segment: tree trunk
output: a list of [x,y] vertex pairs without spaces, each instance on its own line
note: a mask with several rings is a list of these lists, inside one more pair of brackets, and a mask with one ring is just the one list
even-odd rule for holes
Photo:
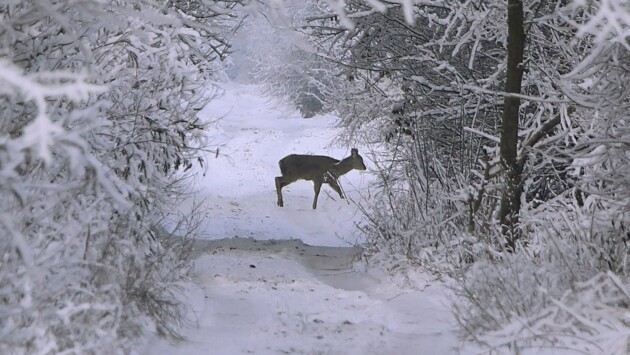
[[[522,167],[517,158],[520,98],[507,96],[504,99],[504,105],[500,146],[501,163],[505,173],[505,183],[499,213],[499,218],[503,234],[506,238],[508,247],[513,250],[519,235],[517,228],[519,218],[520,204],[522,189]],[[523,57],[525,42],[525,35],[523,25],[524,15],[523,11],[522,0],[508,0],[508,20],[507,65],[507,75],[505,89],[506,93],[520,93],[523,74]]]

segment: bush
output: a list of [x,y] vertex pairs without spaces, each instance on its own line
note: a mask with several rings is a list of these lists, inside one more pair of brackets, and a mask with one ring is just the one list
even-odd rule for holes
[[0,60],[0,116],[0,256],[0,314],[0,353],[128,353],[135,339],[151,324],[162,334],[177,338],[182,306],[175,295],[177,283],[189,271],[187,238],[195,235],[195,215],[183,218],[176,210],[185,195],[187,179],[185,171],[201,160],[199,148],[204,144],[203,126],[195,114],[207,101],[202,92],[213,65],[204,58],[208,50],[218,50],[224,47],[210,23],[192,22],[194,16],[218,21],[224,17],[204,17],[199,8],[187,8],[183,2],[168,2],[178,10],[149,2],[88,2],[34,0],[0,5],[3,13],[0,41],[4,59]]

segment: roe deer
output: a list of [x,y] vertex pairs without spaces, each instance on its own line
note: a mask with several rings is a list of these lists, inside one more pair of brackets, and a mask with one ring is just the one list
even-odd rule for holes
[[275,182],[278,200],[277,205],[283,208],[282,188],[300,179],[313,181],[315,194],[312,206],[316,210],[318,197],[322,184],[326,183],[337,192],[342,200],[344,197],[337,181],[340,176],[345,174],[354,169],[359,170],[366,170],[363,159],[358,153],[357,148],[351,148],[351,155],[340,161],[331,157],[315,155],[300,155],[292,154],[285,157],[279,161],[280,170],[282,175],[275,178]]

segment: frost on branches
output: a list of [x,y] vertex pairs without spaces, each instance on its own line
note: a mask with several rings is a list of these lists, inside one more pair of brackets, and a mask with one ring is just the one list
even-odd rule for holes
[[185,240],[194,233],[196,215],[183,218],[170,212],[184,194],[185,170],[198,160],[198,149],[204,145],[203,128],[195,113],[204,105],[203,86],[214,68],[211,60],[224,57],[229,47],[222,34],[236,25],[225,12],[237,2],[207,2],[171,1],[169,7],[146,1],[115,2],[105,1],[7,1],[0,5],[0,193],[0,353],[125,353],[148,324],[162,334],[177,337],[182,307],[176,296],[177,283],[188,271]]
[[[360,92],[339,92],[336,108],[344,124],[355,136],[375,145],[379,176],[378,193],[367,213],[368,253],[386,255],[397,261],[403,259],[438,272],[445,272],[458,279],[460,298],[456,305],[457,317],[470,336],[493,349],[515,351],[531,346],[551,346],[592,353],[626,353],[630,324],[621,314],[626,314],[628,289],[630,172],[629,86],[630,60],[628,38],[630,31],[630,6],[623,0],[557,2],[515,1],[523,8],[524,44],[523,74],[520,92],[505,93],[507,54],[507,10],[505,1],[458,1],[390,3],[380,9],[370,1],[345,1],[344,16],[337,16],[339,2],[324,2],[302,27],[318,51],[337,66],[337,75],[353,80]],[[520,208],[516,229],[519,236],[507,247],[498,214],[501,196],[506,190],[506,173],[499,160],[504,96],[519,97],[516,156],[518,195],[513,195]],[[563,333],[549,338],[549,331]]]

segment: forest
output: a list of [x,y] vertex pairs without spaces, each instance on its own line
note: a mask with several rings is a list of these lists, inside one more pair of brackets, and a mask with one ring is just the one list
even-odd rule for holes
[[[179,281],[191,272],[191,251],[203,214],[195,204],[184,214],[176,207],[191,194],[191,172],[196,165],[212,170],[205,153],[219,153],[197,113],[215,98],[208,87],[225,80],[238,60],[251,68],[251,76],[311,120],[324,113],[335,113],[345,134],[339,140],[372,146],[378,153],[374,204],[358,206],[368,222],[357,226],[367,239],[361,247],[364,259],[401,260],[455,281],[457,298],[451,307],[464,336],[486,348],[515,352],[530,347],[573,349],[585,353],[626,353],[628,349],[630,290],[629,274],[630,130],[628,123],[630,56],[630,6],[624,0],[437,0],[309,0],[304,2],[283,0],[87,0],[2,0],[0,9],[0,353],[129,353],[149,327],[166,338],[182,339],[180,330],[186,306],[177,296]],[[278,38],[273,48],[256,47],[257,38],[236,53],[235,34],[253,29],[258,38]]]

